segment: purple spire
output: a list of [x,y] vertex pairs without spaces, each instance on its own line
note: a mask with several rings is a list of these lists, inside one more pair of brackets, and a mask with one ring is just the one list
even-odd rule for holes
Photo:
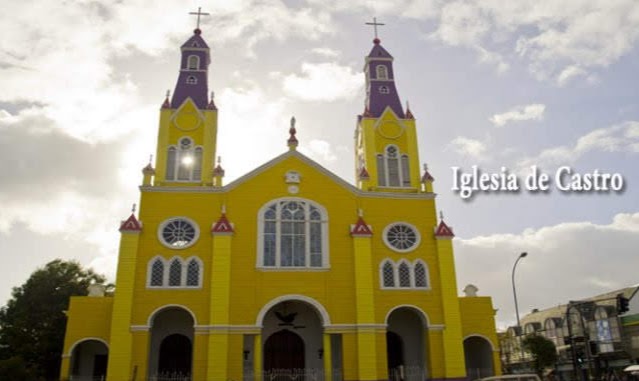
[[387,107],[391,108],[399,118],[405,118],[405,114],[398,95],[394,80],[393,65],[392,67],[393,58],[380,44],[380,40],[376,37],[373,41],[374,45],[366,59],[365,71],[367,92],[366,105],[372,117],[379,117]]
[[180,71],[171,102],[171,108],[177,108],[189,97],[193,100],[199,109],[206,109],[208,102],[208,67],[210,63],[209,47],[201,36],[201,31],[199,28],[194,30],[194,34],[181,47],[181,60]]

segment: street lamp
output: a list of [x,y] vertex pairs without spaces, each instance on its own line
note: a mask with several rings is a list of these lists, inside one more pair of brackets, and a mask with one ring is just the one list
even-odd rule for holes
[[528,255],[527,252],[522,252],[518,257],[513,266],[511,280],[512,278],[512,284],[514,300],[516,312],[517,322],[517,327],[520,327],[520,320],[519,315],[517,298],[515,284],[515,270],[518,263],[521,259],[526,257]]

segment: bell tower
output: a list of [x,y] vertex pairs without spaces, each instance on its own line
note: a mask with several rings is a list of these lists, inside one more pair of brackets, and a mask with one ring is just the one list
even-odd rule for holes
[[421,191],[415,118],[409,108],[403,109],[396,86],[393,65],[393,58],[382,45],[377,35],[377,26],[382,24],[375,22],[366,24],[375,25],[375,37],[371,51],[366,58],[364,67],[366,90],[365,112],[358,116],[355,136],[356,176],[358,186],[361,190],[408,193]]
[[167,92],[166,98],[161,107],[156,160],[154,186],[213,186],[217,130],[217,108],[214,102],[213,92],[208,93],[208,69],[210,62],[210,50],[202,35],[199,25],[199,17],[207,14],[197,11],[198,25],[193,34],[181,47],[181,58],[178,78],[172,96]]

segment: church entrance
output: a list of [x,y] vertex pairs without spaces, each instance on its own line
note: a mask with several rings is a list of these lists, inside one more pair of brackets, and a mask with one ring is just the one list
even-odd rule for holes
[[268,372],[278,369],[285,370],[305,369],[305,357],[304,359],[305,352],[304,343],[300,336],[286,329],[284,329],[271,335],[267,340],[264,346],[264,370]]
[[71,361],[71,375],[74,380],[99,380],[97,381],[106,379],[108,352],[107,346],[101,341],[89,339],[76,345],[72,352]]
[[494,375],[493,362],[493,353],[492,346],[488,340],[479,336],[472,336],[465,339],[463,343],[464,347],[465,359],[467,375],[469,379],[474,379],[492,376]]
[[264,316],[262,333],[263,347],[263,379],[275,381],[291,381],[320,380],[324,379],[323,340],[323,325],[321,316],[313,305],[299,300],[290,300],[278,303],[269,309]]
[[177,307],[169,307],[156,313],[152,319],[150,339],[149,366],[149,379],[155,381],[166,381],[172,380],[191,381],[194,326],[194,321],[190,313],[184,309]]
[[421,381],[427,378],[426,358],[428,349],[426,337],[426,328],[425,319],[421,312],[409,307],[401,307],[392,311],[387,320],[387,363],[389,380],[396,381]]

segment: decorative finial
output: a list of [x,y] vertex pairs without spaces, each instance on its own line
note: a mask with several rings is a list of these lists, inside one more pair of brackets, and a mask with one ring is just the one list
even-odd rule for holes
[[151,154],[149,157],[149,165],[151,165],[153,159],[153,155]]
[[414,119],[414,117],[410,109],[409,103],[407,100],[406,105],[406,114],[405,112],[406,119]]
[[423,169],[424,171],[428,171],[428,167],[427,163],[423,163]]
[[217,164],[220,165],[221,165],[221,156],[218,156],[217,159]]
[[211,91],[210,95],[210,99],[213,100],[214,98],[214,94],[215,96],[214,91]]
[[442,221],[444,220],[444,216],[443,211],[440,210],[440,220]]
[[166,92],[166,98],[169,98],[170,96],[170,92],[171,94],[170,89],[167,89]]
[[362,209],[360,208],[358,208],[358,217],[363,217],[364,214]]
[[170,104],[169,100],[170,96],[170,90],[167,90],[166,92],[166,96],[164,101],[162,105],[162,108],[170,108]]
[[210,96],[210,100],[208,106],[207,104],[207,109],[212,110],[217,110],[214,100],[214,93],[215,92],[211,91]]
[[378,38],[377,27],[378,26],[382,26],[386,24],[381,23],[377,23],[376,17],[373,17],[373,21],[372,23],[370,22],[364,23],[367,25],[372,25],[374,28],[374,35],[375,37],[373,41],[375,45],[380,43],[380,39]]
[[222,204],[221,208],[221,212],[222,214],[226,214],[226,205],[224,204]]
[[133,215],[134,214],[136,210],[136,204],[134,203],[133,202],[132,207],[131,211]]
[[289,132],[290,136],[287,142],[289,147],[289,149],[294,150],[296,146],[297,148],[298,142],[298,141],[295,135],[296,135],[296,130],[295,126],[296,120],[294,116],[292,116],[290,122],[290,127]]
[[195,34],[199,34],[201,33],[200,26],[200,17],[203,15],[210,15],[209,13],[201,12],[201,7],[198,7],[198,11],[196,12],[189,12],[190,15],[197,15],[197,19],[196,28],[194,31]]

